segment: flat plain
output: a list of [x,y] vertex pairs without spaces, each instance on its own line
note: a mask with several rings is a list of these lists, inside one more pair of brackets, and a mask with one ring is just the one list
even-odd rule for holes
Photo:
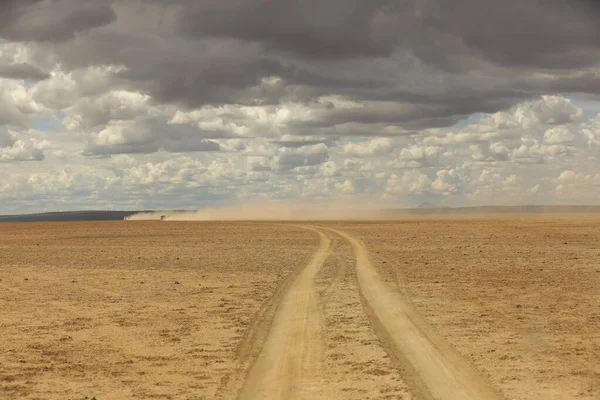
[[242,399],[596,399],[600,398],[600,219],[599,215],[522,215],[490,217],[414,217],[393,221],[347,222],[194,222],[146,221],[0,224],[0,399],[19,399]]

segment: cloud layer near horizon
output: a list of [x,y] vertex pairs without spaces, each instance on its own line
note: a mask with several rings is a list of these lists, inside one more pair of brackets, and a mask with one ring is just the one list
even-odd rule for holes
[[428,201],[443,205],[538,203],[596,203],[600,190],[600,9],[593,1],[525,0],[513,7],[486,0],[415,0],[291,1],[236,0],[232,1],[12,0],[0,4],[0,198],[4,213],[81,208],[155,208],[198,207],[273,199],[315,202],[327,199],[367,199],[389,205],[406,206]]

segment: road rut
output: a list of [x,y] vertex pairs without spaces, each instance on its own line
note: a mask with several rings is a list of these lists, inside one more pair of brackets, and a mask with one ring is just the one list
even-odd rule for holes
[[386,285],[370,261],[367,250],[362,243],[347,233],[332,229],[330,230],[342,236],[352,245],[356,258],[356,269],[360,289],[366,305],[365,309],[375,321],[374,327],[379,336],[386,342],[387,346],[410,376],[403,376],[419,396],[426,399],[445,400],[498,400],[504,398],[464,360],[456,352],[444,339],[437,334],[400,294]]
[[239,399],[312,399],[321,397],[322,389],[320,382],[323,365],[323,318],[314,284],[316,274],[329,255],[330,247],[330,240],[323,232],[312,229],[320,235],[320,245],[316,253],[309,263],[297,277],[283,297],[277,310],[270,330],[264,346],[249,372],[240,394]]

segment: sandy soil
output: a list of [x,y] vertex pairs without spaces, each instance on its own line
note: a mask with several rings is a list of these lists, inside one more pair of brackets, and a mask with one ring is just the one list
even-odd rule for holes
[[597,215],[516,216],[473,218],[466,220],[454,218],[404,221],[400,223],[378,223],[346,224],[338,226],[365,242],[371,258],[390,286],[394,286],[433,327],[443,337],[509,399],[600,399],[600,220]]
[[438,219],[353,223],[130,222],[86,223],[0,224],[0,263],[0,398],[10,399],[178,399],[293,398],[350,399],[600,399],[600,266],[599,261],[600,219],[578,216],[558,218]]
[[119,223],[61,223],[0,225],[0,311],[0,399],[82,399],[95,396],[98,400],[119,399],[212,399],[238,365],[237,352],[261,309],[287,278],[310,260],[319,240],[314,233],[300,229],[259,224],[123,222]]

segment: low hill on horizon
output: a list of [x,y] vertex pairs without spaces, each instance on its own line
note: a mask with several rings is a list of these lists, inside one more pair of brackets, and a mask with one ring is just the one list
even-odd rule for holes
[[28,214],[14,215],[0,215],[0,222],[58,222],[81,221],[99,221],[122,220],[124,217],[139,212],[137,211],[118,211],[96,210],[89,211],[76,211],[54,212]]
[[429,207],[388,209],[384,211],[384,214],[389,216],[400,215],[450,215],[473,214],[509,214],[530,213],[534,214],[539,213],[600,213],[600,205],[519,205],[517,206],[481,206],[459,207]]
[[428,202],[424,202],[415,208],[420,209],[433,209],[444,208],[446,207],[441,207],[435,204]]

